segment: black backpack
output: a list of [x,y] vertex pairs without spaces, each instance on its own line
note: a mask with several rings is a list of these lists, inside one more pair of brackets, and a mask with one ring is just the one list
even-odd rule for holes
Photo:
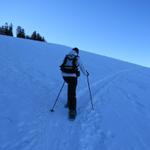
[[72,55],[66,55],[63,62],[60,66],[60,70],[65,73],[76,73],[77,75],[78,77],[79,75],[78,66],[77,59],[78,61],[78,56]]

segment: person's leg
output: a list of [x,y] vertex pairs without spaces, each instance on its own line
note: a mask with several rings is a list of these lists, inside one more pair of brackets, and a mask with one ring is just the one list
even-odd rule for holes
[[70,80],[68,84],[68,98],[69,106],[69,110],[72,110],[76,112],[76,92],[77,82],[77,78],[73,77],[69,77],[71,78],[68,80]]
[[68,93],[67,91],[68,98],[67,102],[69,107],[69,117],[74,118],[76,115],[76,92],[77,82],[77,78],[75,77],[64,77],[64,80],[67,82],[68,86]]
[[67,96],[67,103],[65,104],[65,108],[68,108],[69,106],[69,77],[63,77],[64,81],[66,82],[68,87]]

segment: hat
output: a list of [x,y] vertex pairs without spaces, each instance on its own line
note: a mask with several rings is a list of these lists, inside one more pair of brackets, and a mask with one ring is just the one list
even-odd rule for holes
[[71,50],[74,50],[78,55],[79,53],[79,49],[76,47]]

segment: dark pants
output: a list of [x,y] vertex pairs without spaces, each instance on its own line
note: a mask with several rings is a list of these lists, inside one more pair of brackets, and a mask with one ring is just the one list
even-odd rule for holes
[[76,93],[77,81],[77,77],[64,77],[65,82],[67,82],[68,86],[68,101],[67,99],[68,102],[69,110],[73,110],[76,111]]

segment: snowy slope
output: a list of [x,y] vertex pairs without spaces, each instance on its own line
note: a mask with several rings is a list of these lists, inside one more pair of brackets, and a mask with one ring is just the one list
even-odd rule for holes
[[94,105],[94,111],[91,110],[89,95],[87,85],[86,78],[82,75],[79,80],[77,92],[78,102],[78,114],[77,119],[73,122],[68,121],[67,116],[67,111],[64,107],[66,100],[66,86],[64,88],[54,113],[49,112],[49,110],[53,104],[63,81],[58,67],[61,63],[64,56],[71,48],[64,46],[53,44],[49,44],[27,40],[12,38],[10,37],[0,36],[0,150],[84,150],[93,150],[97,149],[106,150],[149,150],[150,146],[149,142],[150,136],[150,104],[149,100],[150,94],[150,69],[98,55],[84,52],[81,52],[81,56],[82,60],[90,74],[90,80]]

